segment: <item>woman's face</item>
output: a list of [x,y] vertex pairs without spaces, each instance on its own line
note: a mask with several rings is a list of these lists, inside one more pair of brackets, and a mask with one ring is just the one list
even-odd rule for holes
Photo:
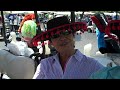
[[58,52],[65,51],[65,52],[70,50],[73,49],[74,49],[74,45],[75,41],[74,43],[74,38],[73,34],[64,35],[62,33],[59,37],[52,39],[51,38],[52,44]]

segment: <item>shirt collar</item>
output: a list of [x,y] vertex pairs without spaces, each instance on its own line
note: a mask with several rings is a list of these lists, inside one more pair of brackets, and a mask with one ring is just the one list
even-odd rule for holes
[[[81,61],[82,57],[83,59],[83,55],[77,48],[76,51],[74,55],[72,55],[73,58],[74,56],[76,60]],[[58,53],[53,57],[55,61],[58,61],[59,59]]]
[[83,57],[83,54],[77,49],[76,48],[76,53],[72,56],[76,58],[76,60],[81,61]]

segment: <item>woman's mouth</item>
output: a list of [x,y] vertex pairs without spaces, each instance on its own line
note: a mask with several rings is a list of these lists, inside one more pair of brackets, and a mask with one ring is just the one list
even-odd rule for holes
[[69,43],[68,42],[64,42],[59,45],[61,46],[65,46]]

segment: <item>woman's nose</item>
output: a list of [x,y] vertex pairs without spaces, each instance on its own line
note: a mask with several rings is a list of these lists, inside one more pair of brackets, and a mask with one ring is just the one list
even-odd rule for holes
[[65,38],[66,40],[65,35],[61,34],[59,38],[59,40],[65,40]]

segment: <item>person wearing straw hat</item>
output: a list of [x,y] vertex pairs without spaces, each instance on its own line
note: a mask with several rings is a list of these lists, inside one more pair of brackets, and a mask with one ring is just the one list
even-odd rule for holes
[[75,32],[79,30],[84,30],[84,32],[87,28],[86,29],[86,24],[82,22],[78,22],[70,23],[69,18],[65,16],[60,16],[62,17],[57,17],[52,19],[47,22],[47,31],[34,37],[32,40],[32,41],[35,46],[37,42],[40,41],[50,40],[50,43],[54,46],[57,51],[58,52],[54,55],[44,59],[42,59],[37,68],[35,73],[33,77],[33,79],[88,79],[92,73],[93,73],[103,68],[104,66],[99,63],[98,62],[98,61],[92,58],[88,57],[84,55],[77,49],[75,49],[75,45],[74,36]]

